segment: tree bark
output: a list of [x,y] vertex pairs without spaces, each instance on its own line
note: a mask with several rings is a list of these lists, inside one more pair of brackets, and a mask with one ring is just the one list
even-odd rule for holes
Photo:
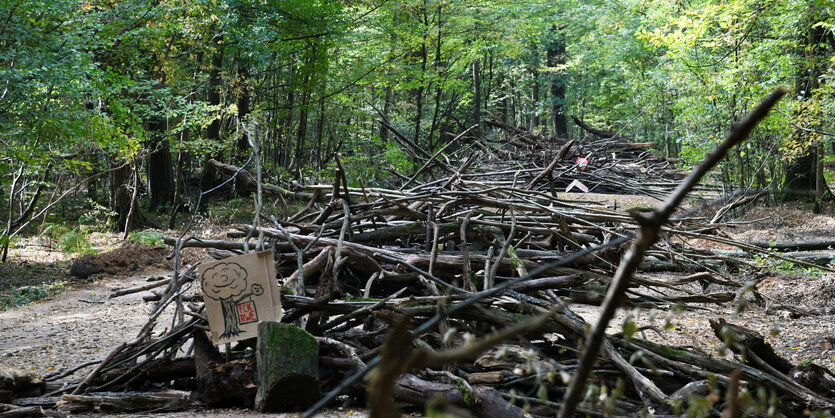
[[146,160],[146,165],[150,197],[149,208],[157,208],[172,203],[174,196],[174,174],[169,142],[164,133],[165,129],[164,121],[154,117],[146,123],[148,131],[151,137],[148,143],[151,151]]
[[555,137],[564,138],[568,137],[567,126],[567,122],[565,112],[565,81],[561,76],[559,71],[554,69],[565,64],[565,44],[563,40],[559,38],[556,32],[556,27],[552,25],[551,32],[552,38],[547,50],[547,64],[551,69],[550,91],[552,116],[551,120],[554,134]]
[[[128,164],[110,172],[109,177],[110,206],[115,215],[115,229],[119,232],[124,232],[124,227],[131,208],[131,188],[130,184],[132,169],[132,164]],[[121,165],[121,162],[112,162],[113,167]]]
[[530,113],[531,115],[529,129],[532,132],[536,132],[536,130],[539,126],[538,107],[540,98],[539,73],[538,65],[539,61],[539,52],[537,47],[534,44],[531,48],[531,62],[528,67],[528,71],[532,79],[532,92]]
[[474,133],[474,135],[479,136],[481,129],[482,110],[481,107],[481,76],[480,63],[478,59],[474,60],[472,65],[474,97],[473,98],[473,123],[478,125],[478,127]]
[[[212,58],[212,67],[209,78],[208,95],[209,105],[216,106],[220,104],[220,74],[223,62],[223,52],[219,37],[215,45],[218,49],[214,54]],[[201,180],[201,190],[205,191],[211,189],[217,185],[215,169],[206,162],[214,156],[206,154]],[[211,122],[207,131],[207,139],[215,142],[219,141],[221,120],[218,118]]]
[[[832,195],[825,181],[818,182],[817,177],[818,173],[817,162],[823,157],[817,152],[823,149],[811,144],[805,154],[791,162],[786,168],[786,177],[783,186],[783,199],[794,199],[805,196],[815,196],[816,203]],[[801,95],[805,101],[811,99],[815,90],[819,87],[819,77],[824,72],[826,31],[823,27],[810,24],[818,21],[810,16],[821,15],[814,5],[809,5],[809,22],[810,26],[808,34],[801,43],[801,49],[806,55],[800,57],[801,62],[807,63],[799,69],[796,88],[796,92]],[[802,143],[808,142],[808,132],[797,130],[793,140]],[[802,116],[803,106],[800,111]]]
[[[237,71],[240,84],[238,88],[240,92],[237,99],[238,113],[238,117],[239,123],[244,123],[246,118],[251,113],[250,104],[250,88],[248,84],[248,80],[250,76],[249,60],[239,54],[238,59],[238,67]],[[249,153],[249,145],[247,133],[243,130],[237,141],[237,155],[233,161],[238,164],[242,163],[246,160]]]

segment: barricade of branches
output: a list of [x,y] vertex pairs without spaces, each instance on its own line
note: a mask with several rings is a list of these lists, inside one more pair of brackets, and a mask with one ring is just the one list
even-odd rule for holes
[[[401,188],[350,187],[343,169],[337,169],[332,185],[298,185],[287,189],[263,184],[263,193],[277,200],[304,198],[308,203],[296,213],[260,219],[261,225],[239,225],[223,240],[164,238],[176,251],[189,246],[210,248],[214,258],[226,258],[258,245],[247,238],[261,235],[263,248],[274,250],[286,322],[298,324],[314,336],[319,346],[319,384],[328,394],[306,412],[309,416],[325,405],[371,405],[371,416],[393,416],[403,404],[459,416],[552,416],[558,408],[565,417],[575,412],[588,415],[675,414],[688,410],[708,415],[733,410],[766,411],[778,397],[777,408],[787,415],[835,407],[835,390],[826,370],[816,366],[796,366],[778,356],[755,332],[721,321],[712,324],[718,339],[737,356],[721,360],[688,347],[670,347],[650,341],[663,339],[663,330],[637,327],[628,318],[619,333],[604,333],[615,309],[622,306],[658,309],[710,309],[708,305],[737,302],[750,287],[736,272],[758,254],[770,254],[769,249],[724,238],[715,232],[719,225],[677,208],[702,175],[723,155],[720,151],[686,180],[659,209],[607,207],[599,203],[559,199],[551,191],[569,173],[591,179],[569,158],[576,141],[564,141],[542,166],[496,162],[495,155],[503,149],[484,146],[479,155],[453,162],[435,155],[423,156],[424,167],[404,178]],[[205,339],[206,317],[201,303],[182,301],[193,278],[193,267],[172,277],[139,337],[109,353],[86,377],[54,391],[38,405],[45,406],[59,398],[64,411],[77,411],[110,400],[101,391],[145,390],[152,387],[195,391],[204,404],[252,406],[255,358],[251,340],[218,352]],[[780,95],[779,91],[731,133],[726,149],[742,140]],[[739,247],[737,252],[700,250],[685,246],[676,237],[698,237]],[[570,309],[572,303],[601,305],[601,320],[592,327]],[[165,409],[181,404],[179,392],[173,395],[141,394]],[[163,310],[175,309],[173,326],[157,335],[152,332]],[[216,163],[219,168],[255,188],[253,177],[243,169]],[[665,281],[644,273],[660,270],[672,272]],[[611,183],[619,165],[615,158],[606,176]],[[739,397],[742,390],[757,396]],[[372,378],[360,380],[372,368]]]

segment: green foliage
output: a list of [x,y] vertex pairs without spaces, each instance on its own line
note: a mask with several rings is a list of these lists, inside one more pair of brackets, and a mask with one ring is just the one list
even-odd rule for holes
[[64,252],[70,254],[91,254],[95,253],[89,240],[88,233],[80,228],[76,227],[62,234],[58,238],[58,247]]
[[207,216],[212,223],[219,224],[244,223],[251,223],[254,212],[254,206],[251,200],[246,200],[242,198],[234,198],[224,202],[218,202],[209,204],[207,211]]
[[163,240],[164,234],[160,232],[152,231],[139,231],[137,232],[133,232],[129,234],[129,238],[132,242],[143,245],[150,246],[163,246],[165,245]]
[[[833,5],[818,1],[702,0],[684,3],[661,0],[522,2],[443,0],[401,0],[381,3],[317,1],[257,2],[242,0],[197,1],[4,1],[0,41],[0,189],[10,190],[12,174],[21,170],[24,182],[36,181],[49,166],[67,183],[145,155],[158,146],[184,155],[186,169],[194,175],[210,156],[238,164],[248,151],[239,121],[258,120],[267,178],[331,178],[335,156],[339,154],[351,186],[387,186],[390,168],[406,176],[417,168],[392,133],[380,131],[377,109],[408,139],[429,153],[440,149],[454,134],[472,125],[476,96],[483,112],[534,131],[551,134],[548,121],[560,106],[591,124],[639,141],[652,141],[685,167],[699,161],[760,98],[780,84],[796,88],[716,173],[727,183],[766,187],[787,177],[783,166],[804,156],[832,130],[835,117],[835,45],[827,38],[814,40],[815,31],[832,34]],[[112,210],[91,203],[83,223]],[[547,52],[562,44],[566,52],[553,62]],[[238,218],[215,208],[214,217],[222,221]],[[565,85],[565,97],[550,94],[552,85]],[[481,92],[474,92],[476,78],[481,79]]]
[[21,306],[37,301],[42,300],[59,293],[64,290],[68,289],[68,286],[62,282],[40,285],[36,286],[27,286],[18,288],[13,286],[7,291],[0,295],[0,307],[6,309],[14,307]]
[[48,245],[53,245],[65,253],[70,255],[79,254],[94,254],[95,252],[89,239],[91,230],[89,227],[83,225],[79,226],[75,226],[71,228],[62,224],[47,224],[40,234],[40,238]]

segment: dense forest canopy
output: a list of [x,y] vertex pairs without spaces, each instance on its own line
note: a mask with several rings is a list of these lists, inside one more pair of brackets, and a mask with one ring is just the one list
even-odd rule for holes
[[822,161],[831,142],[835,112],[835,12],[827,0],[637,1],[536,1],[390,0],[363,1],[129,0],[0,0],[0,163],[5,219],[4,243],[65,191],[85,189],[88,208],[107,208],[117,229],[129,222],[133,192],[144,183],[148,193],[140,199],[144,208],[166,208],[187,199],[219,182],[209,159],[241,165],[250,153],[249,139],[241,124],[257,122],[266,180],[275,183],[295,179],[312,181],[331,174],[338,154],[351,182],[383,186],[394,171],[410,175],[417,167],[381,120],[428,152],[437,151],[458,133],[478,123],[477,135],[498,136],[484,121],[494,119],[547,136],[582,136],[570,116],[640,142],[655,142],[657,152],[687,166],[696,163],[761,98],[781,84],[794,91],[718,172],[718,179],[735,188],[782,188],[820,192],[823,179]]

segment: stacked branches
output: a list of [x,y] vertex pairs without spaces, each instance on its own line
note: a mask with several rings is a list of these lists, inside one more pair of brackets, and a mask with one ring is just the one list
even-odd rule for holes
[[[468,409],[482,416],[552,415],[561,405],[581,354],[594,348],[581,388],[591,394],[583,404],[568,407],[584,414],[680,413],[688,408],[703,408],[708,398],[707,412],[739,407],[738,388],[743,387],[754,393],[759,387],[783,399],[779,406],[786,413],[835,407],[835,401],[820,370],[801,370],[774,356],[751,356],[767,344],[754,333],[727,323],[715,326],[718,338],[740,355],[736,360],[721,360],[680,347],[668,347],[635,337],[649,330],[626,326],[620,334],[602,335],[597,347],[582,348],[590,326],[569,308],[570,303],[602,304],[629,242],[649,219],[642,208],[621,210],[596,203],[556,198],[555,186],[586,175],[573,160],[584,153],[581,141],[550,141],[537,148],[529,135],[521,146],[508,139],[500,144],[472,140],[439,159],[439,154],[422,156],[423,167],[395,188],[350,187],[341,166],[335,173],[333,185],[294,185],[288,189],[265,185],[263,192],[279,200],[304,197],[308,204],[296,214],[261,219],[266,226],[241,225],[228,232],[228,240],[166,239],[170,245],[208,247],[216,258],[229,257],[251,244],[236,239],[258,235],[275,251],[286,321],[303,326],[320,344],[320,380],[328,395],[307,414],[343,395],[342,402],[369,403],[375,416],[396,414],[395,400],[444,412]],[[704,233],[719,225],[667,208],[668,221],[653,225],[665,239],[647,246],[616,303],[628,306],[704,309],[704,304],[732,302],[746,289],[734,273],[751,253],[762,254],[769,250]],[[77,395],[94,389],[135,388],[138,380],[124,377],[162,362],[190,361],[184,333],[204,333],[203,305],[192,302],[184,312],[191,318],[159,337],[146,334],[114,351],[82,382],[70,387]],[[659,164],[657,158],[633,161],[641,175],[616,175],[626,168],[615,158],[597,170],[620,191],[629,183],[651,194],[669,191],[668,185],[652,174]],[[718,240],[746,251],[732,254],[687,248],[672,238],[679,236]],[[187,272],[161,296],[155,315],[176,300],[192,276]],[[681,272],[674,280],[659,280],[641,273],[660,269]],[[227,361],[251,361],[251,351],[227,350]],[[195,344],[194,368],[199,376],[206,344]],[[377,371],[366,385],[359,380],[372,367]],[[229,171],[253,179],[245,170],[233,167]],[[419,173],[430,178],[415,185]]]

